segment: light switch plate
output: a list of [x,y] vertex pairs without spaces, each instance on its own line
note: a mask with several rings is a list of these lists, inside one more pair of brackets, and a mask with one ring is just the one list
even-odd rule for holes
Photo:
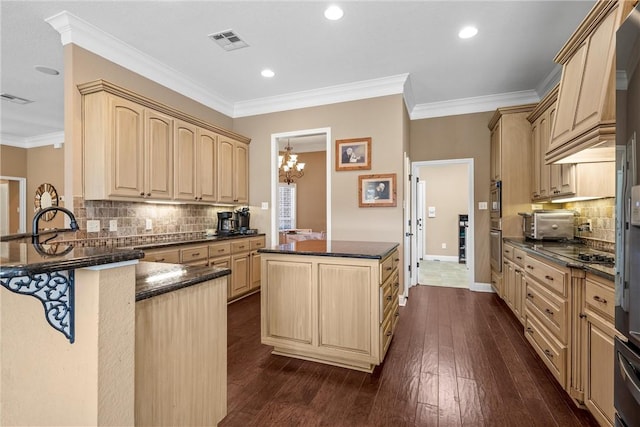
[[110,219],[109,226],[109,231],[117,231],[117,220],[115,219],[111,220]]
[[479,202],[478,205],[478,209],[481,210],[486,210],[487,208],[487,202]]
[[432,206],[429,206],[428,209],[428,216],[429,218],[433,218],[436,217],[436,208]]
[[264,210],[268,210],[269,206],[269,203],[267,202],[262,202],[261,205],[261,209]]
[[151,230],[152,228],[152,220],[150,219],[146,219],[146,223],[145,228],[147,230]]
[[100,221],[98,220],[87,220],[87,232],[99,232],[100,230]]

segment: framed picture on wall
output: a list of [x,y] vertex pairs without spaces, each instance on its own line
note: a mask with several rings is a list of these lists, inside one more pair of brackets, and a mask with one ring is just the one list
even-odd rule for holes
[[371,170],[371,147],[372,137],[366,137],[364,138],[360,138],[336,140],[336,147],[335,151],[336,155],[336,171],[359,170]]
[[359,201],[359,207],[395,207],[397,203],[396,200],[397,174],[359,175],[359,182],[358,193]]

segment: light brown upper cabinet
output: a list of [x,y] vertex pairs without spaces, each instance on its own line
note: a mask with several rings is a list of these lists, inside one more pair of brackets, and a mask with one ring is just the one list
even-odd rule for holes
[[527,118],[531,123],[531,139],[532,177],[531,200],[535,201],[548,200],[561,196],[565,197],[575,193],[575,164],[556,164],[546,165],[545,160],[545,155],[548,149],[551,135],[551,129],[557,107],[558,85],[545,96]]
[[187,114],[103,80],[98,80],[77,86],[83,98],[84,197],[88,200],[164,200],[171,199],[195,203],[248,203],[248,145],[251,139],[203,121]]
[[615,33],[622,20],[632,10],[633,2],[612,0],[604,0],[597,2],[585,19],[556,57],[555,61],[563,66],[558,99],[558,107],[552,129],[551,141],[545,158],[548,163],[562,160],[566,162],[589,161],[613,161],[615,157]]
[[226,137],[219,138],[218,151],[217,173],[218,185],[218,201],[228,203],[248,203],[248,145],[242,142]]

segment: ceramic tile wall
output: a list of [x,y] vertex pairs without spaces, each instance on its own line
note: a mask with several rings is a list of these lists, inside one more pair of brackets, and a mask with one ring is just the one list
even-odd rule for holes
[[[578,214],[575,220],[575,236],[585,240],[587,243],[605,250],[613,250],[615,245],[615,198],[606,198],[596,200],[567,203],[564,206],[565,209],[575,210]],[[590,219],[592,223],[592,231],[579,231],[578,227]]]
[[[74,200],[74,213],[81,231],[77,233],[77,238],[97,239],[113,239],[125,237],[171,235],[177,238],[181,235],[204,233],[206,229],[215,229],[217,225],[217,211],[234,211],[237,207],[223,206],[169,204],[159,204],[111,201],[86,201],[78,196]],[[100,220],[100,232],[87,232],[87,220]],[[110,221],[117,220],[117,232],[109,231]],[[146,230],[146,219],[152,220],[152,230]]]

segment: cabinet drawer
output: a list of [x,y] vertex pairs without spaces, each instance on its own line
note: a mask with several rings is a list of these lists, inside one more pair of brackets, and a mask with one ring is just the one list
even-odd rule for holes
[[265,239],[266,238],[263,237],[259,238],[254,238],[250,239],[250,250],[254,250],[266,247],[265,246]]
[[383,260],[381,264],[381,283],[385,282],[389,277],[394,269],[394,261],[395,257],[393,256],[398,252],[394,252],[394,253]]
[[381,327],[381,337],[380,341],[381,345],[381,359],[385,354],[389,347],[393,333],[392,326],[393,328],[393,322],[391,316],[385,320],[385,321]]
[[165,251],[157,251],[145,252],[144,261],[155,262],[171,263],[178,264],[180,263],[180,254],[178,250],[169,250]]
[[615,291],[611,284],[609,287],[607,284],[596,281],[591,277],[587,277],[586,282],[586,292],[585,301],[588,307],[610,319],[614,319],[615,307]]
[[525,271],[528,276],[536,279],[539,283],[561,295],[566,296],[566,291],[568,279],[568,273],[558,268],[532,257],[527,256],[525,260]]
[[568,322],[567,319],[567,303],[561,298],[533,282],[528,281],[526,285],[526,306],[538,319],[542,323],[563,343],[567,343]]
[[526,252],[521,249],[517,248],[513,248],[513,262],[521,267],[524,267],[525,263],[525,258]]
[[567,348],[555,339],[546,329],[542,324],[538,322],[536,317],[527,307],[527,312],[525,328],[525,336],[548,368],[563,388],[566,388],[566,379]]
[[506,245],[503,246],[503,258],[514,261],[513,260],[514,258],[514,253],[515,249],[513,246],[504,244]]
[[399,252],[397,250],[393,252],[390,257],[392,258],[393,266],[394,269],[397,269],[399,266],[400,260],[399,256]]
[[247,239],[243,238],[236,241],[233,241],[229,244],[231,244],[231,249],[232,253],[236,253],[240,252],[249,251],[251,248],[251,244],[249,239]]
[[230,242],[225,242],[219,243],[209,245],[208,249],[209,257],[215,257],[229,255],[231,254],[231,246]]
[[208,246],[197,246],[199,247],[194,247],[180,250],[181,258],[181,263],[189,263],[200,260],[204,259],[208,259]]
[[390,281],[384,285],[380,287],[381,303],[382,310],[381,311],[381,316],[380,318],[381,322],[387,319],[392,309],[393,305],[393,288]]

